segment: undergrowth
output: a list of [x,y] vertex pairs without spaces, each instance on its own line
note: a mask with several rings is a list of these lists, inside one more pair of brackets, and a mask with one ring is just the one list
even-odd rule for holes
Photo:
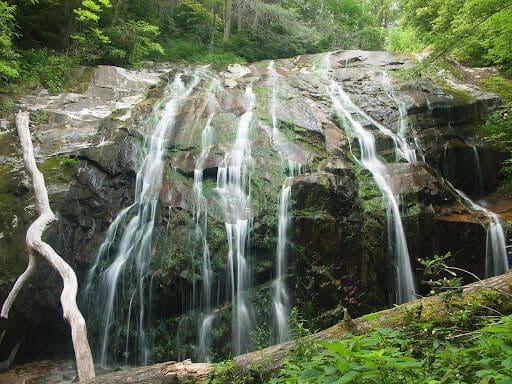
[[460,279],[456,273],[461,271],[448,265],[449,254],[421,261],[434,294],[444,291],[441,296],[449,314],[426,321],[411,315],[401,328],[378,328],[362,335],[354,334],[349,337],[332,342],[322,342],[309,345],[305,353],[303,348],[296,349],[276,377],[270,380],[271,384],[319,383],[340,384],[348,383],[359,384],[380,384],[409,383],[432,384],[512,384],[512,316],[502,314],[477,302],[469,303],[461,299]]

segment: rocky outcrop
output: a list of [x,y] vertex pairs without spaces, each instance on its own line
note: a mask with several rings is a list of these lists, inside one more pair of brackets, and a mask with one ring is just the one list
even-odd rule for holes
[[[203,190],[208,208],[208,236],[214,289],[216,293],[212,347],[221,355],[229,353],[230,304],[226,282],[227,246],[224,219],[216,190],[216,176],[225,156],[233,147],[237,122],[244,110],[243,93],[250,83],[256,96],[255,118],[251,126],[252,156],[250,194],[253,220],[249,253],[253,280],[250,296],[258,326],[254,339],[255,347],[268,342],[271,325],[270,306],[277,237],[277,213],[280,190],[286,178],[286,160],[302,164],[302,173],[290,180],[292,196],[288,283],[294,303],[316,329],[334,324],[347,306],[351,314],[364,314],[392,303],[394,266],[389,250],[386,213],[381,194],[370,174],[354,160],[359,150],[357,141],[347,134],[333,112],[320,72],[321,54],[276,61],[277,82],[269,77],[268,62],[206,70],[200,84],[180,109],[170,136],[151,256],[151,317],[148,324],[154,360],[194,357],[199,319],[202,245],[194,231],[195,193],[193,189],[194,171],[201,156],[203,175]],[[375,121],[366,127],[374,132],[394,193],[398,195],[411,258],[419,282],[417,259],[451,251],[454,255],[453,263],[477,274],[483,275],[486,218],[465,206],[454,190],[454,186],[475,197],[495,190],[498,165],[503,155],[478,139],[478,126],[498,100],[495,96],[450,80],[439,84],[422,79],[402,80],[396,75],[412,65],[406,58],[383,52],[348,51],[333,53],[331,74],[357,105]],[[151,128],[151,107],[159,108],[157,101],[166,79],[181,68],[133,71],[110,67],[98,67],[85,93],[54,96],[34,95],[20,99],[19,108],[32,110],[33,132],[41,167],[49,183],[52,203],[61,220],[54,228],[50,239],[57,250],[83,272],[117,213],[133,201],[135,177],[144,149],[144,137]],[[4,164],[0,168],[1,226],[0,255],[11,253],[6,281],[23,267],[23,250],[18,243],[30,214],[30,193],[17,157],[15,136],[7,128],[1,135]],[[376,127],[378,123],[397,133],[402,111],[408,115],[406,140],[418,149],[418,163],[396,161],[393,140]],[[211,113],[209,103],[215,78],[219,85],[212,124],[213,142],[206,154],[201,154],[202,132]],[[482,178],[477,177],[467,164],[476,164],[475,150],[478,155]],[[91,335],[97,335],[96,323],[91,319]],[[277,104],[272,104],[272,89],[277,89]],[[55,285],[44,291],[53,298]]]
[[[46,236],[54,248],[80,272],[84,270],[113,215],[131,200],[138,155],[143,137],[137,128],[150,110],[166,83],[170,67],[152,71],[147,70],[133,71],[115,67],[101,66],[93,69],[84,92],[51,96],[46,91],[21,97],[16,108],[31,111],[31,129],[38,166],[45,176],[51,204],[59,220],[48,229]],[[2,120],[0,155],[2,161],[0,187],[0,217],[1,297],[3,302],[16,276],[25,269],[26,259],[24,240],[26,228],[35,216],[31,190],[23,165],[13,120]],[[22,293],[14,308],[8,322],[4,322],[9,340],[22,340],[20,358],[34,358],[51,355],[68,355],[70,351],[68,331],[63,321],[58,299],[61,285],[53,271],[41,262],[28,292]]]

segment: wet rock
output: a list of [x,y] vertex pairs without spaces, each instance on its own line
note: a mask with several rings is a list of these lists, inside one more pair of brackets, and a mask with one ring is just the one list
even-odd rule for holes
[[[202,170],[202,191],[208,212],[206,226],[213,282],[216,292],[213,344],[223,353],[228,355],[232,311],[227,273],[229,269],[225,219],[216,186],[219,167],[232,165],[234,159],[228,156],[236,144],[236,128],[245,110],[244,89],[251,83],[257,101],[247,135],[250,148],[243,148],[250,180],[246,186],[251,198],[245,209],[252,214],[250,242],[245,250],[251,263],[253,288],[248,294],[259,329],[271,329],[270,304],[275,265],[279,201],[282,185],[291,185],[292,203],[287,283],[294,303],[315,327],[325,327],[340,319],[344,307],[354,316],[390,305],[393,301],[394,261],[389,251],[386,203],[371,174],[357,163],[359,144],[332,110],[325,83],[318,74],[320,55],[305,56],[275,62],[278,77],[275,116],[270,112],[272,90],[269,86],[268,62],[232,66],[209,73],[222,83],[215,106],[209,105],[211,78],[206,76],[188,98],[181,103],[167,132],[165,164],[151,254],[152,317],[148,329],[154,340],[158,359],[172,359],[194,353],[201,305],[202,263],[204,248],[197,223],[197,184],[194,189],[194,170]],[[387,162],[387,176],[398,200],[415,273],[418,258],[451,251],[454,255],[454,263],[476,273],[482,272],[485,238],[485,218],[466,207],[446,180],[474,196],[476,179],[468,164],[475,164],[473,143],[478,151],[482,173],[483,194],[494,190],[502,154],[478,139],[477,128],[497,98],[451,79],[448,83],[393,81],[395,99],[384,86],[385,74],[409,68],[409,59],[384,52],[345,51],[332,54],[333,76],[368,118],[359,122],[374,135],[380,157]],[[135,71],[103,66],[96,68],[84,92],[53,96],[44,94],[22,97],[18,106],[32,111],[32,128],[37,154],[52,192],[51,200],[60,220],[48,234],[53,245],[83,276],[108,227],[120,210],[133,202],[136,173],[145,154],[145,140],[154,129],[155,119],[146,115],[161,108],[158,99],[167,76],[177,68],[169,67]],[[0,133],[0,177],[0,205],[14,208],[0,211],[0,256],[12,251],[14,264],[5,275],[9,285],[24,263],[22,246],[15,246],[30,219],[30,194],[17,151],[16,140],[8,124]],[[395,143],[383,127],[396,134],[401,127],[402,102],[408,115],[406,139],[412,146],[416,137],[427,162],[407,163],[395,155]],[[52,309],[45,321],[58,318],[58,286],[51,277],[36,300]],[[209,120],[211,129],[211,146],[202,149],[203,131]],[[288,162],[301,164],[301,172],[289,179]],[[26,327],[44,329],[38,317]],[[52,333],[64,335],[59,318]],[[30,317],[25,311],[18,318]],[[182,330],[177,339],[175,329]]]

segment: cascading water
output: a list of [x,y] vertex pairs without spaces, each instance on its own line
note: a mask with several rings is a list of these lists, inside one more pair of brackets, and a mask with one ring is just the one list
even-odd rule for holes
[[[177,75],[167,91],[164,101],[152,111],[157,120],[153,133],[147,140],[147,153],[136,178],[135,199],[134,203],[120,212],[109,228],[103,242],[100,246],[93,265],[90,270],[86,281],[85,292],[90,294],[93,288],[97,288],[96,301],[92,306],[101,316],[100,356],[99,363],[103,366],[107,366],[109,353],[116,344],[112,339],[111,331],[115,322],[125,322],[124,315],[115,320],[115,307],[122,304],[123,299],[130,297],[129,311],[127,317],[129,322],[133,315],[134,307],[137,308],[136,341],[132,347],[139,355],[133,360],[140,364],[148,364],[149,354],[145,332],[145,317],[146,279],[149,273],[149,267],[154,224],[159,194],[162,182],[164,165],[164,155],[168,144],[167,140],[174,126],[176,116],[181,106],[200,81],[199,74],[194,72],[188,86],[183,83],[184,74]],[[120,239],[116,255],[108,267],[103,265],[120,227],[128,220]],[[128,323],[125,328],[127,333],[125,345],[129,347],[130,327]],[[121,281],[125,292],[121,296],[120,285]],[[92,284],[97,275],[97,287]],[[126,361],[128,361],[128,350],[126,353]]]
[[488,277],[500,275],[508,271],[509,267],[508,259],[508,255],[506,247],[506,241],[503,228],[497,214],[477,204],[461,191],[456,189],[457,192],[466,203],[474,210],[483,212],[489,218],[489,224],[487,230],[485,268],[485,275]]
[[[289,227],[291,220],[290,212],[291,182],[294,177],[300,174],[301,170],[301,165],[289,159],[287,172],[288,176],[282,186],[279,199],[278,212],[278,230],[276,256],[275,279],[273,285],[273,308],[275,328],[275,343],[281,343],[290,339],[291,335],[288,322],[290,313],[290,301],[286,281],[288,238]],[[272,120],[272,130],[270,134],[271,141],[278,151],[283,161],[285,161],[284,154],[280,149],[285,141],[278,129],[277,114],[279,80],[278,75],[274,67],[274,61],[271,61],[268,67],[268,87],[271,91],[270,106],[270,112]]]
[[201,136],[201,152],[196,162],[194,173],[194,182],[193,187],[196,203],[194,216],[195,220],[195,234],[201,244],[202,254],[201,272],[202,278],[201,307],[204,316],[199,327],[198,342],[198,359],[201,361],[210,361],[209,348],[211,327],[215,316],[212,311],[211,294],[211,287],[213,276],[210,255],[210,250],[207,237],[208,229],[208,210],[207,201],[203,192],[203,181],[204,163],[210,151],[212,144],[213,136],[212,121],[218,108],[218,104],[216,99],[215,94],[220,85],[220,81],[215,78],[208,92],[207,106],[209,114]]
[[[398,120],[398,128],[396,133],[401,143],[405,143],[402,146],[402,151],[397,151],[397,155],[404,158],[409,162],[412,163],[417,161],[417,152],[421,157],[422,161],[426,161],[417,137],[413,133],[414,148],[409,147],[407,143],[407,136],[410,130],[407,109],[404,101],[397,96],[392,84],[391,79],[387,72],[383,72],[383,78],[382,83],[383,89],[386,94],[393,102],[397,107],[399,113]],[[398,157],[397,160],[401,160]]]
[[288,175],[282,187],[279,201],[278,212],[278,233],[276,255],[276,277],[274,283],[274,292],[273,299],[274,315],[276,330],[276,342],[280,343],[287,341],[291,338],[288,321],[290,313],[290,300],[285,279],[287,267],[288,235],[291,218],[290,214],[291,182],[295,176],[299,175],[301,171],[301,165],[290,161],[288,167]]
[[232,342],[234,355],[239,355],[249,349],[249,336],[253,326],[252,306],[247,297],[247,292],[250,287],[251,272],[246,253],[249,246],[249,236],[252,223],[252,217],[250,204],[249,187],[252,161],[251,152],[251,141],[249,136],[255,105],[255,96],[251,84],[246,87],[244,99],[245,111],[239,119],[235,142],[232,148],[226,155],[222,166],[218,168],[217,183],[216,190],[219,196],[220,204],[223,212],[228,242],[228,276],[230,296],[232,303],[232,326],[233,338]]
[[398,204],[391,187],[385,165],[378,157],[374,135],[361,124],[356,118],[374,125],[379,131],[387,136],[392,137],[395,144],[395,152],[399,153],[406,158],[411,152],[406,143],[398,138],[389,130],[376,122],[368,116],[350,100],[349,96],[345,93],[337,82],[330,78],[330,54],[324,57],[322,64],[322,77],[329,83],[328,92],[332,102],[332,107],[343,123],[350,136],[354,137],[358,140],[360,148],[360,157],[358,161],[362,167],[368,170],[372,175],[387,204],[387,211],[388,233],[395,260],[396,276],[396,289],[395,302],[400,304],[415,299],[415,286],[405,234]]
[[467,143],[472,149],[475,168],[476,172],[475,175],[475,183],[476,187],[474,193],[475,197],[478,198],[482,197],[484,195],[484,191],[482,173],[480,160],[479,153],[477,147],[473,144]]

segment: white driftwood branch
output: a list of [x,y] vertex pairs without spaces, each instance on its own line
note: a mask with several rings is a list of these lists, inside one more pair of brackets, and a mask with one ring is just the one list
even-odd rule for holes
[[19,293],[32,274],[36,263],[36,260],[33,254],[29,254],[29,259],[27,267],[25,271],[19,276],[9,294],[3,305],[1,310],[0,317],[7,319],[11,308],[13,303],[17,297]]
[[16,126],[22,149],[25,167],[32,178],[37,211],[39,216],[28,229],[26,236],[26,243],[29,254],[29,264],[26,270],[17,281],[3,307],[1,315],[7,317],[11,305],[17,295],[32,272],[35,262],[33,255],[38,254],[45,258],[60,275],[63,281],[64,285],[61,295],[61,303],[64,317],[70,324],[79,380],[84,381],[94,378],[95,374],[92,356],[87,336],[86,323],[76,303],[76,299],[78,286],[75,272],[55,251],[51,246],[42,241],[42,236],[49,224],[55,220],[55,216],[50,207],[47,191],[42,173],[38,170],[33,153],[33,148],[29,128],[29,113],[20,111],[16,118]]

